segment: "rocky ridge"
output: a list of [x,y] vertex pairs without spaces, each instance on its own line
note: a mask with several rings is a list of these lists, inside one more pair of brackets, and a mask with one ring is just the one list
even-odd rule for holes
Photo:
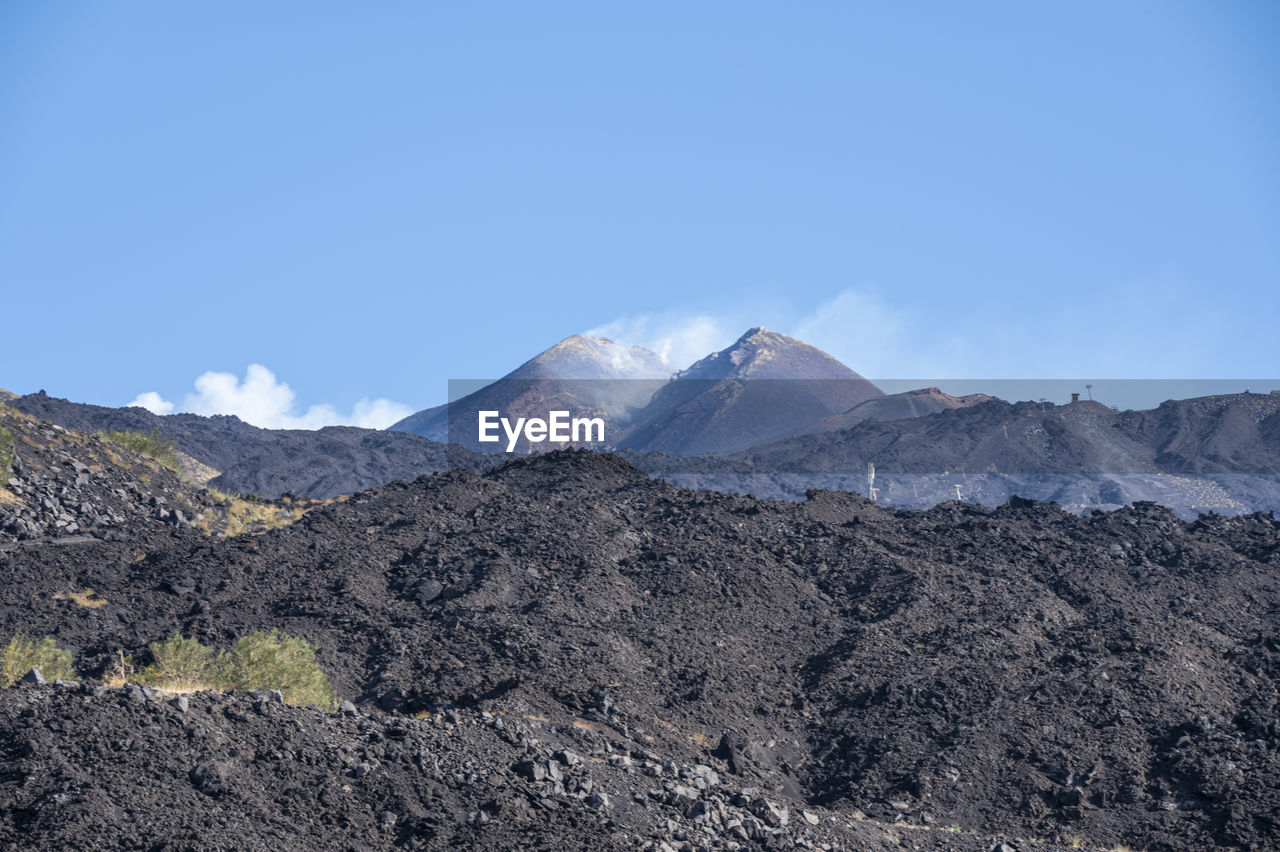
[[0,550],[48,544],[59,546],[98,541],[126,542],[170,528],[191,528],[203,536],[223,537],[258,531],[292,522],[321,503],[303,498],[266,499],[224,494],[190,478],[189,471],[200,464],[178,452],[166,464],[101,434],[89,435],[39,420],[0,404],[0,504]]
[[267,430],[247,424],[233,416],[204,417],[192,414],[156,415],[140,407],[114,408],[77,403],[39,393],[13,398],[7,404],[13,409],[66,428],[90,434],[103,431],[153,432],[175,440],[182,452],[211,469],[208,484],[223,491],[275,498],[285,494],[325,500],[392,481],[459,467],[485,468],[493,463],[455,446],[448,446],[409,433],[348,427],[328,427],[317,430]]
[[174,471],[111,442],[38,421],[0,404],[0,437],[8,446],[0,489],[0,542],[93,535],[111,540],[125,540],[125,527],[136,529],[138,524],[189,525],[194,519],[217,513],[214,500],[203,490],[186,485]]

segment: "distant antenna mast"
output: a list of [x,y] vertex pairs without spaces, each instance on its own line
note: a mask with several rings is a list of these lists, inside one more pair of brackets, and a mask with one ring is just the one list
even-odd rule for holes
[[1090,384],[1086,384],[1086,388],[1088,392],[1089,400],[1093,402],[1092,391],[1093,386],[1090,382]]
[[875,476],[875,467],[873,462],[868,462],[867,469],[867,486],[870,497],[874,502],[877,498],[877,491],[874,486]]
[[956,498],[957,502],[962,502],[961,487],[959,483],[957,483],[954,485],[956,492]]

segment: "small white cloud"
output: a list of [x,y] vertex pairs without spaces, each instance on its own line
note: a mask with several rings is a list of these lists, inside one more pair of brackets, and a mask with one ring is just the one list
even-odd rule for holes
[[139,394],[127,407],[141,407],[156,415],[166,415],[172,412],[175,407],[173,403],[165,400],[157,393],[153,391]]
[[202,415],[235,415],[246,422],[266,428],[317,428],[313,426],[299,426],[298,420],[306,420],[315,408],[300,417],[291,413],[295,397],[294,391],[284,382],[279,382],[272,371],[260,364],[252,364],[247,369],[243,382],[233,373],[208,371],[195,380],[196,393],[187,395],[182,410]]
[[364,398],[356,403],[352,415],[352,425],[364,428],[384,429],[414,413],[413,409],[406,405],[382,398],[371,400]]
[[[187,394],[179,410],[206,416],[233,415],[250,424],[264,428],[313,430],[332,425],[352,425],[366,428],[383,429],[414,412],[408,406],[386,399],[360,399],[349,414],[344,414],[328,403],[313,405],[300,413],[295,410],[296,393],[264,365],[251,364],[242,380],[232,373],[212,371],[204,373],[195,380],[195,393]],[[153,391],[139,395],[131,405],[141,406],[157,414],[168,414],[179,408]]]

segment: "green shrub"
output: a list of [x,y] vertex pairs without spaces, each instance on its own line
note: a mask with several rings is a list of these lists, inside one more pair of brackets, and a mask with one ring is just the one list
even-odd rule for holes
[[153,429],[147,434],[125,431],[110,431],[97,433],[101,439],[113,442],[134,452],[151,458],[173,471],[179,471],[178,449],[175,439],[161,434],[158,429]]
[[19,631],[0,652],[0,686],[7,687],[14,685],[32,668],[38,669],[47,680],[63,679],[72,680],[77,678],[73,665],[73,656],[69,651],[59,648],[52,637],[47,636],[39,640],[29,638]]
[[149,645],[153,662],[135,676],[124,674],[120,680],[133,680],[163,689],[178,691],[230,688],[245,690],[274,689],[281,691],[285,703],[300,705],[312,704],[332,710],[337,702],[336,692],[315,659],[315,648],[305,640],[274,631],[258,632],[237,640],[230,651],[222,654],[192,638],[185,638],[178,633]]
[[218,657],[213,648],[203,645],[194,638],[185,638],[176,633],[167,639],[151,643],[149,647],[154,662],[139,673],[138,680],[147,684],[170,690],[194,690],[219,687],[225,680],[225,662]]
[[301,705],[313,704],[331,710],[337,703],[336,691],[315,659],[315,648],[303,639],[287,636],[277,629],[269,632],[257,632],[236,641],[228,657],[227,676],[229,685],[238,689],[279,689],[286,703]]

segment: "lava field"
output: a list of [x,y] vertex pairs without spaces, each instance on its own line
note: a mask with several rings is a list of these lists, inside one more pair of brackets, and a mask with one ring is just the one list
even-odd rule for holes
[[[1273,848],[1280,840],[1280,698],[1280,527],[1270,515],[1204,516],[1189,523],[1150,503],[1084,517],[1020,498],[996,509],[950,502],[926,511],[887,510],[855,495],[815,491],[796,504],[674,488],[607,454],[560,452],[510,463],[484,474],[460,470],[397,483],[312,508],[286,528],[228,538],[153,520],[113,525],[113,540],[32,538],[0,545],[0,634],[51,635],[74,653],[83,685],[19,686],[1,693],[0,841],[14,848],[107,847],[110,835],[129,848],[277,848],[295,838],[314,848],[922,848]],[[145,658],[147,644],[177,631],[218,648],[251,630],[273,628],[308,639],[344,700],[344,714],[281,705],[264,695],[194,694],[183,712],[164,693],[93,686],[121,653]],[[101,603],[87,607],[66,593],[93,588]]]

